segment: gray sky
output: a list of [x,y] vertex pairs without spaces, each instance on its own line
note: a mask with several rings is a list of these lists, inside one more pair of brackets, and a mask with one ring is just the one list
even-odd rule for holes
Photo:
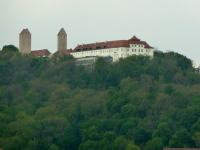
[[32,50],[47,49],[53,53],[57,48],[57,34],[62,27],[64,28],[68,35],[67,44],[67,48],[75,48],[77,44],[99,42],[117,40],[125,40],[129,39],[134,35],[147,42],[150,46],[154,46],[163,51],[169,50],[177,52],[184,55],[193,60],[196,64],[200,64],[200,60],[198,55],[200,49],[199,45],[200,41],[200,0],[0,0],[0,49],[5,45],[12,44],[19,47],[19,34],[23,28],[28,28],[32,35]]

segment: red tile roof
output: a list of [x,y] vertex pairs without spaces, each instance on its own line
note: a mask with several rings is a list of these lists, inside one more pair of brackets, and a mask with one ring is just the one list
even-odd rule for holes
[[25,30],[24,28],[20,34],[21,36],[25,31]]
[[64,50],[59,50],[54,53],[62,53],[68,55],[70,55],[70,52],[72,52],[72,49],[68,49]]
[[28,31],[30,33],[28,29],[23,29],[21,33],[19,34],[22,35],[23,35],[25,31]]
[[73,49],[72,53],[75,52],[80,51],[93,50],[107,48],[125,47],[130,47],[130,44],[144,44],[145,46],[145,48],[152,48],[152,47],[148,45],[145,41],[140,41],[140,39],[139,39],[135,36],[134,35],[131,39],[127,40],[110,41],[105,42],[95,43],[87,44],[79,45],[75,48]]
[[47,57],[50,53],[51,54],[47,49],[43,49],[41,50],[31,51],[31,54],[37,56],[41,56],[46,55]]
[[140,39],[139,39],[135,36],[134,36],[130,39],[128,40],[131,41],[140,41]]

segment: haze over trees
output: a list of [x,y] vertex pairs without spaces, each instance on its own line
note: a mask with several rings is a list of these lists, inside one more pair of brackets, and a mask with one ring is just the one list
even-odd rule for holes
[[29,55],[21,55],[14,45],[4,46],[0,54],[0,148],[7,150],[83,150],[95,149],[98,150],[161,150],[165,147],[182,148],[190,147],[192,148],[199,147],[200,143],[200,75],[196,73],[192,65],[192,61],[183,55],[173,52],[166,52],[156,51],[154,59],[142,56],[131,56],[124,59],[120,59],[119,63],[111,64],[106,62],[101,57],[97,60],[94,72],[88,72],[84,70],[83,66],[76,66],[72,56],[63,55],[57,54],[50,60]]

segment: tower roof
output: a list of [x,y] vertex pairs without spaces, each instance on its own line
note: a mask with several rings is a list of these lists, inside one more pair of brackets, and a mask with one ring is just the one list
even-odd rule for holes
[[23,29],[21,33],[20,34],[20,35],[27,34],[31,34],[29,30],[28,29],[28,28],[24,29]]
[[63,33],[63,34],[67,35],[64,29],[65,28],[61,28],[61,29],[58,34],[58,36]]
[[135,35],[130,39],[128,40],[130,41],[140,41],[140,39],[138,39]]

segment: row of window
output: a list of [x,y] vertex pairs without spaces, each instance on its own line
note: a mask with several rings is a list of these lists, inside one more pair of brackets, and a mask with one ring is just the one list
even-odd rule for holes
[[[138,47],[144,47],[144,45],[138,45]],[[137,47],[137,45],[130,45],[133,47]]]
[[[74,55],[84,54],[93,53],[99,53],[97,52],[107,53],[110,52],[108,51],[113,52],[112,48],[111,50],[107,50],[97,51],[91,51],[78,53],[74,53]],[[144,49],[139,49],[138,48],[138,52],[143,52],[143,50],[145,51]],[[137,52],[137,49],[132,49],[132,52]],[[118,52],[119,50],[120,49],[114,49],[114,52]],[[146,53],[147,52],[151,52],[151,50],[146,49]],[[127,50],[129,53],[129,49],[125,49],[124,50]],[[121,50],[122,51],[123,51],[123,47]]]
[[[126,54],[128,55],[124,54],[121,54],[121,57],[132,56],[137,55],[135,54]],[[105,56],[118,57],[119,57],[119,54],[112,54],[114,55],[110,54],[112,55],[103,55]],[[146,54],[142,54],[146,56],[148,55]],[[94,55],[97,56],[99,55]]]
[[[143,52],[143,49],[138,49],[138,52]],[[137,52],[137,50],[136,49],[132,49],[132,52]],[[147,50],[146,48],[146,52],[151,52],[151,50]],[[145,53],[145,50],[144,51]]]
[[[132,56],[137,55],[135,54],[127,54],[127,55],[125,54],[121,54],[121,57]],[[103,55],[106,56],[110,56],[114,58],[117,57],[119,57],[119,54],[116,54],[112,55]],[[147,56],[148,56],[146,53],[142,55]],[[100,56],[98,55],[93,55],[96,56]],[[83,58],[81,57],[76,57],[79,58]]]
[[[108,56],[115,57],[119,57],[120,55],[118,54],[113,54],[109,55],[101,55],[104,56]],[[131,56],[132,55],[132,56],[137,54],[122,54],[121,53],[121,58],[122,57]],[[143,53],[143,55],[147,56],[149,54]],[[92,55],[95,56],[100,56],[98,55]]]

